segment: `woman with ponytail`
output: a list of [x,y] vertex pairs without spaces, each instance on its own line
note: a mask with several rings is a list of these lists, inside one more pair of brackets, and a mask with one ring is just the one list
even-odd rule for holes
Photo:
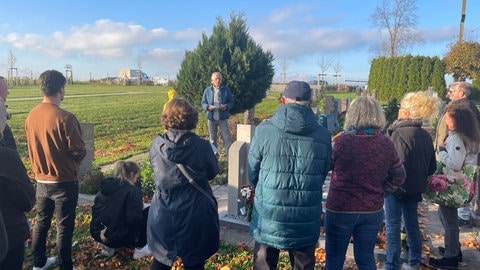
[[116,248],[125,247],[135,248],[133,256],[135,260],[150,254],[147,244],[146,237],[146,223],[148,215],[148,207],[144,209],[141,190],[135,184],[140,172],[139,166],[134,162],[120,160],[116,164],[113,177],[102,180],[101,185],[101,191],[96,194],[92,211],[92,220],[90,226],[90,232],[93,238],[102,244],[102,249],[101,254],[108,257],[113,256]]

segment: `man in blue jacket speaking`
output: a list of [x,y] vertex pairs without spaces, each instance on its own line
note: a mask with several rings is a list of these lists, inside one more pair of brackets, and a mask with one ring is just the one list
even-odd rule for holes
[[219,126],[222,136],[226,155],[228,158],[228,149],[231,144],[230,132],[228,123],[229,111],[234,106],[234,100],[230,89],[227,85],[222,85],[223,79],[220,72],[213,72],[211,76],[211,82],[212,84],[205,89],[203,94],[201,104],[203,109],[206,110],[206,116],[208,120],[208,125],[210,137],[210,142],[217,147],[217,131]]
[[255,193],[253,211],[250,226],[250,232],[255,240],[253,269],[276,269],[280,250],[288,250],[293,269],[314,269],[315,261],[314,250],[320,234],[322,207],[322,186],[330,168],[332,148],[331,141],[331,134],[323,127],[319,125],[314,114],[310,108],[312,95],[312,90],[308,83],[300,81],[291,81],[287,85],[281,97],[282,105],[269,120],[262,123],[257,127],[248,153],[248,175],[250,183],[255,187]]

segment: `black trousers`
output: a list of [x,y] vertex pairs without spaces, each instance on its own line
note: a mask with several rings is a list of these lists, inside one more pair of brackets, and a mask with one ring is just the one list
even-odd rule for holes
[[21,244],[8,250],[8,252],[6,256],[3,261],[0,262],[0,270],[22,270],[22,266],[24,261],[25,253],[25,245],[26,244],[22,243]]
[[148,214],[150,206],[144,208],[142,214],[143,214],[142,225],[141,223],[142,229],[139,236],[138,237],[137,241],[135,243],[135,247],[144,247],[147,243],[147,237],[146,233],[147,227]]
[[[280,250],[261,243],[255,242],[254,249],[253,253],[254,253],[253,269],[263,270],[266,269],[274,270],[278,268],[277,267],[279,256]],[[290,260],[293,270],[301,270],[308,269],[313,270],[315,265],[315,245],[308,247],[292,250],[288,250]]]

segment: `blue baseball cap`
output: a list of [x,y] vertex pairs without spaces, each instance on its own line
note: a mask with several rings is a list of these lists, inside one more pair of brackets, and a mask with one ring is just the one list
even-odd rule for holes
[[312,90],[310,86],[307,82],[301,81],[290,81],[286,86],[284,90],[282,95],[287,98],[293,99],[297,101],[310,101],[312,97]]

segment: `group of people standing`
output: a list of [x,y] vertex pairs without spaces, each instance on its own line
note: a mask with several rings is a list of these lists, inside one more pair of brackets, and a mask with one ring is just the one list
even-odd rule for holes
[[[478,166],[478,155],[480,151],[480,113],[473,101],[468,99],[473,90],[472,84],[465,82],[456,82],[449,86],[448,93],[450,100],[440,120],[435,139],[436,148],[438,160],[445,166],[447,170],[460,172],[467,166]],[[480,214],[478,197],[480,196],[477,182],[477,186],[471,195],[477,194],[475,200],[471,196],[467,202],[460,207],[454,207],[450,205],[439,205],[439,217],[445,231],[444,244],[446,246],[438,248],[443,257],[439,259],[430,258],[430,265],[441,268],[454,269],[458,268],[458,262],[462,261],[462,257],[461,247],[459,239],[459,226],[468,222],[472,219],[472,204],[473,202],[476,214]]]
[[[293,269],[315,269],[315,249],[323,222],[326,234],[326,269],[342,269],[348,245],[353,240],[355,260],[359,269],[376,269],[374,247],[381,224],[386,223],[387,251],[385,269],[419,269],[421,259],[421,240],[417,209],[427,185],[427,178],[435,172],[437,161],[454,170],[460,170],[467,164],[476,164],[480,145],[480,132],[476,107],[467,99],[473,87],[465,82],[453,83],[449,89],[450,102],[439,122],[435,144],[421,124],[438,109],[439,99],[422,92],[407,93],[401,101],[397,120],[384,132],[386,121],[382,107],[374,98],[366,96],[357,97],[350,105],[345,116],[344,131],[334,137],[318,121],[311,108],[312,90],[308,82],[290,81],[281,96],[281,105],[271,118],[257,126],[248,153],[248,180],[255,189],[255,193],[250,232],[255,240],[253,269],[276,269],[280,251],[287,249]],[[210,136],[210,142],[193,133],[198,123],[198,112],[186,99],[178,98],[174,91],[162,111],[161,120],[165,132],[153,139],[149,154],[150,164],[154,173],[155,190],[150,206],[145,207],[140,190],[135,184],[141,170],[135,162],[117,161],[113,177],[103,180],[92,209],[91,236],[102,245],[102,255],[112,256],[118,247],[135,247],[134,259],[152,254],[154,259],[150,269],[170,269],[177,257],[181,257],[186,269],[204,269],[205,261],[219,249],[219,219],[216,199],[208,182],[219,173],[219,164],[210,144],[217,144],[217,127],[222,132],[226,155],[231,143],[228,126],[229,111],[234,103],[230,89],[223,84],[220,72],[213,72],[210,85],[204,91],[201,103],[207,114]],[[30,211],[36,202],[37,214],[32,236],[33,270],[49,269],[57,264],[63,269],[73,269],[71,253],[76,207],[78,199],[78,168],[86,153],[79,122],[73,114],[60,108],[65,92],[66,79],[59,71],[49,70],[42,73],[39,80],[44,100],[30,111],[25,123],[28,151],[36,182],[35,190],[11,139],[6,124],[7,114],[4,105],[8,91],[5,81],[0,77],[0,156],[2,166],[0,188],[0,216],[8,239],[0,269],[21,269],[25,254],[24,241],[28,239],[29,227],[24,212]],[[430,258],[430,265],[446,269],[457,269],[461,257],[457,208],[440,204],[439,215],[445,231],[445,247],[439,247],[442,259]],[[58,258],[47,256],[46,241],[54,214],[57,228],[56,245]],[[407,263],[400,265],[400,234],[402,222],[405,226],[409,249]],[[331,171],[331,179],[323,221],[322,197],[324,181]]]
[[4,219],[8,243],[8,252],[5,258],[0,262],[0,269],[22,269],[25,252],[25,243],[30,235],[29,223],[24,213],[30,211],[35,204],[37,213],[32,235],[32,249],[34,264],[33,270],[48,269],[56,263],[56,257],[46,257],[46,243],[53,216],[55,215],[57,229],[56,246],[61,269],[72,269],[71,249],[75,218],[75,213],[78,197],[78,181],[77,176],[80,163],[86,153],[85,146],[81,136],[80,125],[75,116],[69,112],[60,108],[60,103],[64,99],[66,79],[59,71],[49,70],[42,73],[39,78],[40,86],[43,96],[43,101],[30,111],[25,122],[25,131],[29,156],[36,183],[34,187],[18,154],[13,139],[5,122],[7,118],[6,107],[4,103],[8,94],[8,87],[4,78],[0,78],[1,99],[0,110],[1,135],[7,135],[0,145],[2,170],[1,169],[0,208]]
[[[421,91],[408,93],[401,100],[397,120],[384,131],[386,123],[383,109],[374,98],[366,96],[357,97],[350,105],[346,113],[343,132],[331,139],[330,134],[318,124],[310,108],[311,90],[307,83],[292,80],[286,87],[282,97],[283,106],[276,111],[272,118],[256,127],[248,157],[248,170],[249,182],[256,188],[250,232],[255,240],[253,269],[276,269],[280,249],[288,251],[293,269],[313,269],[315,262],[314,249],[318,240],[321,212],[322,186],[329,170],[331,177],[325,211],[326,255],[325,269],[343,269],[348,244],[353,241],[355,261],[359,269],[377,269],[374,254],[375,244],[380,227],[385,222],[387,245],[385,269],[419,269],[422,262],[422,239],[418,221],[417,207],[427,187],[428,178],[437,170],[437,162],[454,171],[461,171],[465,166],[476,165],[480,144],[480,130],[476,119],[478,111],[475,105],[467,99],[473,88],[468,82],[456,82],[449,86],[449,97],[451,101],[440,119],[435,144],[430,134],[423,128],[423,120],[428,119],[438,111],[439,99]],[[459,221],[457,217],[457,208],[447,204],[441,204],[438,211],[445,233],[445,247],[438,247],[441,258],[430,258],[428,262],[431,266],[446,269],[458,269],[458,262],[462,260],[459,239]],[[400,264],[402,223],[406,231],[408,247],[408,262]],[[468,207],[470,199],[463,203]]]
[[[211,143],[192,132],[198,124],[198,112],[189,102],[176,96],[176,91],[170,91],[169,100],[163,109],[161,120],[166,133],[157,136],[152,142],[149,156],[156,187],[150,206],[145,207],[140,189],[136,185],[140,170],[137,163],[121,160],[116,163],[113,177],[102,180],[100,192],[95,196],[90,227],[91,236],[101,244],[101,255],[112,256],[118,247],[129,247],[134,248],[133,258],[139,258],[151,254],[155,257],[150,269],[170,269],[177,257],[181,257],[186,269],[203,269],[206,260],[219,249],[219,221],[217,203],[208,181],[214,178],[219,172],[218,162],[210,144],[216,144],[218,126],[221,130],[226,152],[231,143],[228,126],[228,111],[233,107],[233,98],[229,88],[221,85],[222,77],[218,71],[211,75],[212,85],[206,88],[202,102],[207,112],[211,134]],[[59,107],[65,96],[66,78],[57,70],[47,70],[40,75],[39,80],[43,101],[30,111],[25,122],[28,152],[35,179],[34,187],[16,150],[15,142],[6,121],[9,116],[6,111],[5,101],[8,94],[8,87],[3,77],[0,78],[0,159],[2,166],[0,174],[0,270],[22,270],[25,253],[25,241],[29,239],[30,229],[25,214],[36,204],[36,215],[32,236],[33,270],[43,270],[50,269],[57,265],[62,270],[74,269],[72,258],[72,242],[75,220],[75,211],[79,196],[78,175],[80,163],[87,153],[78,119],[71,113]],[[57,229],[56,242],[56,256],[48,256],[46,248],[48,233],[55,215]]]
[[30,235],[30,226],[24,213],[29,211],[36,205],[36,215],[32,235],[32,250],[34,266],[34,270],[48,269],[57,263],[56,257],[48,257],[46,248],[48,233],[52,223],[52,219],[55,215],[57,229],[56,242],[56,248],[58,256],[58,263],[61,269],[74,269],[71,254],[76,209],[79,191],[78,186],[78,172],[80,163],[86,154],[85,144],[82,138],[80,124],[73,114],[59,107],[65,95],[66,78],[60,72],[53,70],[47,70],[40,75],[39,80],[40,87],[44,100],[30,111],[25,121],[25,133],[27,140],[28,153],[35,179],[35,188],[30,180],[25,168],[15,148],[13,137],[9,132],[5,133],[6,121],[5,102],[8,89],[4,79],[0,77],[0,86],[2,94],[2,101],[0,105],[1,115],[0,120],[2,129],[0,134],[7,135],[0,145],[2,165],[0,188],[0,206],[4,219],[8,240],[8,253],[0,264],[0,269],[22,269],[25,255],[25,243]]
[[322,188],[327,175],[331,170],[331,180],[326,205],[325,222],[326,244],[326,269],[342,269],[348,245],[353,237],[355,259],[359,269],[376,269],[373,249],[384,215],[384,194],[392,192],[405,182],[405,170],[392,142],[382,131],[386,122],[382,107],[373,97],[362,96],[354,100],[346,113],[345,131],[332,141],[331,134],[319,124],[310,107],[312,100],[312,90],[307,82],[292,81],[286,86],[281,99],[283,104],[270,119],[257,126],[250,148],[248,158],[248,174],[250,182],[255,188],[254,204],[250,231],[255,241],[253,265],[253,269],[276,269],[280,250],[288,250],[293,269],[315,269],[315,248],[319,239],[322,211]]

